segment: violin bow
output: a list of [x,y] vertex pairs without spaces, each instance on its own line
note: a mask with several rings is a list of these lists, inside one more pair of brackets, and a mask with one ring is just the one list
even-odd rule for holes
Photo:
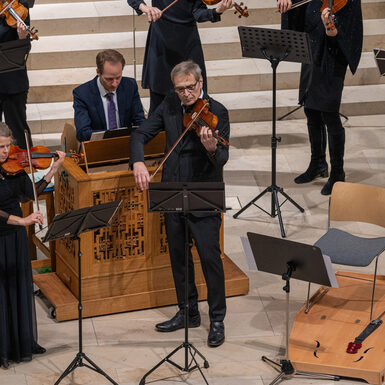
[[[26,144],[27,149],[27,153],[30,170],[32,178],[32,180],[33,190],[35,203],[38,211],[40,211],[38,197],[37,198],[37,193],[35,181],[34,172],[32,164],[29,141],[29,134],[27,130],[24,131]],[[40,231],[41,229],[42,231],[43,226],[39,224]]]
[[175,4],[180,0],[175,0],[167,6],[162,10],[161,11],[162,14]]
[[199,118],[200,114],[208,104],[208,102],[206,102],[202,107],[198,113],[194,116],[188,125],[173,145],[167,153],[163,158],[157,168],[154,172],[150,177],[150,181],[156,175],[165,162],[176,147],[178,144],[182,139],[198,118]]
[[[300,1],[292,6],[289,10],[289,11],[296,8],[308,3],[312,1],[313,0],[303,0],[301,1]],[[277,10],[275,11],[278,13],[281,11]]]

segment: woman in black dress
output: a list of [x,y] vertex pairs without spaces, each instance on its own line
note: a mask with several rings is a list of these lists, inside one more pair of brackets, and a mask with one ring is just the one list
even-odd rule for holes
[[235,5],[233,0],[223,0],[218,3],[215,8],[208,9],[206,5],[200,0],[180,0],[164,13],[160,12],[171,4],[173,0],[151,0],[152,7],[147,5],[144,0],[127,0],[128,4],[140,15],[145,12],[150,23],[146,44],[142,75],[142,88],[150,90],[150,103],[149,116],[169,93],[174,90],[170,75],[173,67],[183,61],[192,60],[199,65],[202,71],[204,88],[205,92],[207,81],[202,46],[196,22],[217,22],[221,20],[221,14]]
[[[32,184],[27,174],[23,172],[12,176],[6,175],[2,170],[1,165],[7,160],[12,140],[11,131],[5,123],[0,122],[0,365],[7,369],[10,361],[17,362],[30,361],[33,354],[43,354],[46,350],[37,344],[37,333],[31,264],[25,227],[36,223],[43,224],[43,215],[39,212],[35,212],[23,219],[21,210],[20,203],[34,198]],[[46,187],[64,159],[65,154],[58,151],[58,159],[44,178],[36,184],[37,192],[41,193]]]
[[289,29],[308,32],[313,60],[313,64],[302,65],[301,74],[299,100],[305,107],[311,151],[311,159],[308,169],[303,173],[295,178],[295,183],[300,184],[310,182],[318,176],[328,177],[328,165],[326,161],[326,135],[328,140],[331,170],[329,179],[322,189],[320,194],[329,195],[335,182],[345,180],[344,163],[345,131],[340,118],[339,112],[346,71],[348,66],[354,75],[358,66],[362,50],[363,32],[361,6],[361,0],[351,0],[330,19],[330,9],[326,7],[321,14],[322,0],[312,0],[307,4],[292,10],[289,9],[299,0],[278,0],[277,6],[282,14],[282,29]]

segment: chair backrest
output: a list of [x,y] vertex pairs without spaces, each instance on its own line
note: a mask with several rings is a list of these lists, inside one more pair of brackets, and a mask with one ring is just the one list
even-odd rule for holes
[[329,217],[329,221],[352,221],[369,223],[385,227],[385,188],[373,186],[358,184],[343,182],[337,182],[333,187],[332,193],[330,198]]

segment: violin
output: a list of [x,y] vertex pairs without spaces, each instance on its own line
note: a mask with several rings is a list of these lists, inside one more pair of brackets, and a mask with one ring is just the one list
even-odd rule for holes
[[[247,8],[247,6],[246,5],[243,9],[242,7],[244,4],[243,2],[239,3],[234,2],[234,7],[235,9],[234,14],[235,14],[239,13],[238,17],[241,18],[242,16],[244,17],[248,17],[249,15]],[[207,5],[214,5],[218,4],[221,0],[201,0]]]
[[184,127],[194,130],[200,138],[202,126],[206,126],[210,128],[212,132],[214,137],[223,145],[228,147],[230,145],[228,141],[223,138],[215,133],[215,131],[218,121],[218,117],[209,111],[209,104],[207,100],[202,99],[198,99],[195,103],[193,107],[193,112],[184,114]]
[[215,129],[217,125],[218,121],[218,117],[214,114],[209,111],[209,104],[207,100],[202,99],[198,99],[195,103],[193,107],[193,111],[190,113],[186,113],[184,117],[184,122],[185,129],[173,145],[165,155],[160,162],[157,168],[154,172],[150,177],[151,179],[156,175],[170,155],[174,150],[189,130],[194,129],[198,136],[200,136],[201,128],[205,126],[209,127],[212,131],[214,136],[221,144],[225,146],[230,146],[229,142],[215,133]]
[[[29,167],[29,163],[27,150],[22,149],[17,146],[12,145],[9,153],[7,161],[1,164],[1,167],[7,174],[12,175],[17,174],[21,172],[27,167]],[[35,169],[44,169],[48,168],[51,164],[51,158],[58,156],[56,153],[51,153],[49,149],[43,146],[33,146],[30,150],[32,165]],[[84,156],[81,154],[72,153],[66,153],[66,156],[71,158],[78,162]]]
[[[249,16],[248,11],[246,6],[243,8],[242,9],[243,3],[242,1],[239,5],[235,1],[234,6],[235,9],[234,14],[239,13],[238,17],[241,18],[243,15],[243,17],[247,17]],[[222,0],[201,0],[207,5],[214,5],[220,2]],[[175,0],[162,10],[161,11],[162,14],[180,0]]]
[[[325,8],[329,8],[332,10],[332,14],[336,13],[337,12],[341,9],[347,4],[348,0],[322,0],[322,5],[320,10],[322,14],[322,12]],[[312,1],[313,0],[302,0],[293,5],[290,9],[291,10],[306,4]]]
[[28,33],[34,40],[38,40],[37,30],[33,27],[28,27],[24,22],[28,15],[28,9],[24,6],[17,0],[0,0],[0,16],[4,18],[8,26],[13,28],[17,28],[17,22],[20,21],[25,28]]

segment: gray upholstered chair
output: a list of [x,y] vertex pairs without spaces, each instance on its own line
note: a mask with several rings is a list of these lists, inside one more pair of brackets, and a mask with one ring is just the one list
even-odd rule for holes
[[[330,228],[330,222],[336,222],[340,221],[349,222],[363,222],[385,227],[385,188],[366,185],[342,182],[337,182],[333,188],[330,200],[329,211],[329,230],[314,245],[319,247],[324,255],[328,255],[333,263],[345,265],[362,267],[367,266],[376,258],[375,264],[371,304],[370,320],[372,320],[375,289],[378,260],[379,255],[385,250],[385,237],[373,238],[364,238],[353,235],[348,232],[335,228]],[[308,301],[310,292],[308,291]]]

